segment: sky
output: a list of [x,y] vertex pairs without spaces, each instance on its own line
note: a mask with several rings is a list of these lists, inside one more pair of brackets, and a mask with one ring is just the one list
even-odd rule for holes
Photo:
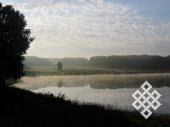
[[142,54],[157,55],[161,55],[165,56],[170,55],[170,0],[1,0],[2,4],[5,5],[9,4],[14,6],[18,10],[25,15],[26,20],[28,25],[27,28],[31,29],[32,35],[35,39],[31,44],[27,52],[27,55],[34,56],[55,58],[68,57],[86,57],[97,56],[106,55],[104,56],[113,55],[138,55]]

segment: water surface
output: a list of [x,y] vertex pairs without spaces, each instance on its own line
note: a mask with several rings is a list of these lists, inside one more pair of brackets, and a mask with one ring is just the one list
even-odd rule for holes
[[117,74],[107,75],[91,75],[69,76],[48,76],[28,77],[24,77],[21,82],[16,85],[19,86],[19,87],[30,90],[34,92],[47,93],[52,93],[57,96],[60,93],[65,94],[66,98],[66,99],[75,100],[75,99],[79,101],[80,102],[88,102],[107,105],[111,105],[118,108],[132,110],[134,109],[131,104],[134,101],[131,95],[141,86],[143,82],[147,80],[147,81],[163,96],[159,99],[162,105],[160,107],[156,112],[157,113],[170,113],[170,75],[169,73],[165,73],[163,74],[121,74],[115,75]]

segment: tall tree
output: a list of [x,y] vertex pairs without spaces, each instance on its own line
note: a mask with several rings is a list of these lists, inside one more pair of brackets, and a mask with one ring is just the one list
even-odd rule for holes
[[30,44],[30,43],[35,39],[30,36],[31,33],[29,29],[26,29],[26,27],[27,23],[26,23],[24,15],[19,12],[19,11],[14,9],[12,6],[8,5],[4,6],[0,3],[0,86],[6,86],[6,80],[8,79],[12,79],[15,81],[19,79],[20,79],[20,77],[24,75],[23,66],[24,54],[26,54],[26,50],[28,49]]

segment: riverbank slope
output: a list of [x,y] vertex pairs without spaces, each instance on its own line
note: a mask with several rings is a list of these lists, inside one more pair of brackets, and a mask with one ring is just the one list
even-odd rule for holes
[[145,120],[139,113],[135,112],[122,111],[117,109],[114,110],[110,108],[104,108],[104,107],[92,104],[80,104],[77,102],[68,101],[64,100],[64,96],[55,97],[49,94],[48,95],[36,94],[29,91],[23,90],[18,88],[10,87],[7,88],[0,88],[0,102],[1,100],[0,107],[1,111],[0,112],[0,126],[3,127],[7,126],[8,127],[34,127],[32,126],[39,127],[56,127],[54,126],[60,127],[67,126],[72,127],[70,126],[79,127],[77,126],[86,127],[114,127],[144,127],[142,126],[149,127],[170,127],[170,116],[156,116],[152,115],[148,120]]

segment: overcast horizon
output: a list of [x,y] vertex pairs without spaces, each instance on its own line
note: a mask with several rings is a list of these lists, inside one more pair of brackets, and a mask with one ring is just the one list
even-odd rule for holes
[[28,50],[28,56],[36,56],[44,58],[51,58],[74,57],[84,57],[88,58],[92,56],[125,55],[136,55],[144,54],[153,55],[160,55],[165,56],[170,55],[170,6],[169,8],[170,2],[169,0],[160,1],[162,0],[143,0],[141,1],[133,0],[70,0],[29,0],[1,0],[2,4],[5,5],[9,4],[13,6],[24,14],[28,25],[27,27],[31,29],[32,35],[35,39]]
[[[45,58],[45,59],[47,58],[47,59],[50,58],[50,59],[63,59],[63,58],[86,58],[86,59],[90,59],[91,57],[96,57],[96,56],[105,56],[105,57],[108,57],[108,56],[132,56],[137,54],[128,54],[128,55],[125,55],[125,54],[124,55],[115,55],[115,54],[112,54],[112,55],[96,55],[96,56],[89,56],[89,57],[87,57],[85,56],[83,57],[83,56],[64,56],[64,57],[41,57],[41,56],[36,56],[35,55],[33,56],[33,55],[25,55],[26,57],[38,57],[38,58]],[[170,56],[170,55],[165,55],[165,56],[162,55],[153,55],[153,56],[162,56],[162,57],[167,57]],[[152,56],[152,55],[149,55],[149,54],[141,54],[139,55],[140,56],[140,55],[148,55],[148,56]],[[137,55],[138,56],[138,55]]]

